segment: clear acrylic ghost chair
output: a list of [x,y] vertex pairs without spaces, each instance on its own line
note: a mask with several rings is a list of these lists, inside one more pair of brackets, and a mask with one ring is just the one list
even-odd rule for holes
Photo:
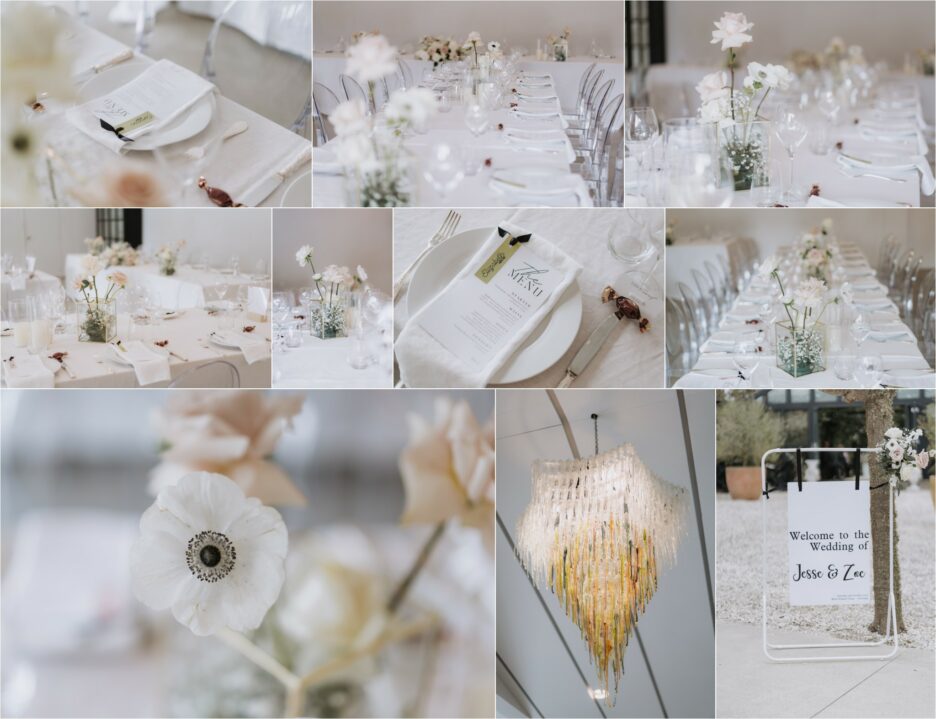
[[665,301],[666,307],[666,349],[671,382],[684,374],[693,367],[698,358],[700,343],[696,328],[692,320],[690,310],[682,300],[668,296]]
[[900,258],[891,274],[888,284],[888,295],[899,304],[901,290],[915,260],[915,252],[912,250],[907,250]]
[[581,75],[577,91],[575,104],[575,108],[561,108],[567,120],[574,120],[578,117],[584,98],[585,92],[585,88],[589,81],[598,63],[592,62]]
[[339,81],[343,92],[347,100],[361,100],[365,105],[368,114],[372,113],[367,94],[360,84],[353,78],[344,74],[339,74]]
[[720,307],[717,298],[715,288],[711,281],[705,273],[696,268],[692,268],[690,271],[700,299],[700,307],[706,319],[706,326],[712,330],[716,327],[720,318]]
[[323,145],[331,139],[333,134],[331,126],[328,119],[331,114],[340,103],[339,98],[328,87],[316,81],[313,85],[312,97],[314,110],[313,117],[315,125],[315,136],[317,145]]
[[169,383],[168,388],[240,388],[241,382],[238,369],[230,362],[223,360],[215,360],[185,371]]
[[[219,83],[216,62],[217,45],[222,28],[232,9],[238,4],[238,0],[229,0],[221,12],[214,20],[205,45],[200,70],[202,76],[219,86],[226,83]],[[291,131],[306,137],[310,136],[312,105],[311,95],[306,95],[306,99],[298,113],[288,126]],[[280,16],[280,22],[294,23],[299,14],[297,10],[306,4],[302,2],[288,2],[284,0],[278,0],[278,3],[268,3],[267,8],[276,8]],[[308,88],[308,75],[312,69],[303,66],[302,77],[295,78],[296,87],[304,86]],[[264,115],[263,108],[252,108]],[[233,85],[233,77],[231,82],[226,84]]]
[[397,59],[398,66],[403,88],[408,89],[416,85],[412,70],[407,62],[402,59]]
[[687,308],[690,319],[692,323],[696,338],[698,339],[700,345],[709,335],[710,330],[706,321],[706,315],[698,300],[694,292],[689,286],[682,282],[677,282],[677,288],[680,298]]
[[590,151],[594,147],[600,127],[600,121],[604,111],[609,92],[614,82],[613,80],[608,80],[599,87],[595,93],[594,103],[590,109],[591,115],[582,134],[571,138],[573,148],[577,151],[583,150]]
[[594,98],[604,74],[604,70],[599,70],[591,75],[586,85],[585,94],[581,105],[577,110],[576,116],[568,122],[567,134],[571,136],[579,136],[585,133],[588,129],[588,125]]
[[905,302],[905,321],[916,336],[920,336],[923,330],[922,321],[922,315],[926,307],[928,291],[934,287],[934,270],[930,268],[924,268],[920,266],[915,273],[914,280],[908,296]]
[[617,96],[605,105],[602,117],[595,123],[596,133],[591,147],[580,155],[581,161],[578,166],[589,187],[596,190],[600,203],[604,205],[610,196],[610,186],[613,182],[616,169],[617,152],[612,159],[612,146],[616,131],[622,127],[622,116],[623,94]]
[[718,266],[709,260],[704,260],[703,266],[715,290],[715,295],[719,308],[719,314],[723,316],[728,307],[727,280]]
[[903,281],[899,296],[897,299],[899,311],[902,317],[909,323],[912,314],[914,301],[914,296],[922,269],[922,257],[915,257],[908,265]]
[[877,273],[879,277],[884,277],[889,273],[891,264],[895,250],[898,244],[895,234],[888,234],[881,243],[876,266]]
[[918,346],[923,355],[932,367],[934,364],[934,355],[936,355],[936,289],[930,289],[927,294],[921,320],[921,330],[918,334],[919,339]]

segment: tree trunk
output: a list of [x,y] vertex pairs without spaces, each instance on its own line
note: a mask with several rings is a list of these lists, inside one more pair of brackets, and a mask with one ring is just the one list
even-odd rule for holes
[[[886,486],[889,480],[877,461],[873,460],[869,464],[870,468],[871,486],[886,485],[870,492],[870,510],[872,549],[874,607],[874,617],[869,629],[873,632],[884,634],[887,626],[889,591],[889,515],[889,490]],[[876,446],[882,442],[886,430],[893,426],[893,400],[896,394],[896,390],[848,390],[828,393],[839,395],[846,402],[864,402],[868,446]],[[897,549],[899,538],[897,527],[897,511],[894,507],[894,590],[898,631],[905,631],[902,613],[900,575]]]

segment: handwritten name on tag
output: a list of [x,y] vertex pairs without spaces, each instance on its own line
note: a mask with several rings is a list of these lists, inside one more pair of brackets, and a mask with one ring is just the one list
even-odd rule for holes
[[507,262],[520,248],[522,245],[518,243],[511,244],[512,238],[509,234],[506,238],[491,254],[481,265],[474,275],[483,282],[488,283]]

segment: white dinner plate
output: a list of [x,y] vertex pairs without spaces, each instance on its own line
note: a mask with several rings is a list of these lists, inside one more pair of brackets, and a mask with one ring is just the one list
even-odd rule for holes
[[[574,340],[580,326],[582,314],[582,299],[579,284],[573,283],[561,296],[553,310],[534,330],[527,339],[491,379],[491,384],[505,384],[525,380],[548,369],[561,359]],[[440,293],[482,246],[496,228],[488,227],[458,233],[429,251],[414,271],[407,294],[407,311],[410,318]]]
[[[195,136],[209,124],[212,116],[212,100],[210,91],[178,118],[159,130],[142,136],[128,144],[127,150],[146,151],[185,140]],[[81,104],[107,94],[126,84],[141,74],[151,65],[140,58],[136,57],[91,77],[78,91]]]
[[297,177],[289,186],[284,193],[280,206],[283,207],[310,207],[312,194],[312,171],[310,170]]

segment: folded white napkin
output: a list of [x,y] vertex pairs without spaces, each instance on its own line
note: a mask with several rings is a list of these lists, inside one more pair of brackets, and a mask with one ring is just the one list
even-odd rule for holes
[[564,129],[568,127],[568,122],[562,115],[558,109],[551,109],[545,110],[523,109],[519,107],[515,108],[511,108],[511,114],[517,118],[522,120],[539,121],[554,120],[558,122]]
[[918,374],[902,373],[898,371],[892,372],[883,372],[881,380],[881,384],[891,386],[907,388],[926,389],[932,389],[936,383],[936,376],[931,372],[922,372]]
[[228,344],[236,346],[242,353],[247,364],[251,365],[258,361],[267,358],[270,352],[268,343],[263,339],[256,338],[242,332],[230,331],[214,333],[214,337],[224,344]]
[[55,387],[54,373],[46,367],[40,357],[36,355],[23,354],[10,361],[4,361],[3,364],[5,381],[8,388],[51,388]]
[[866,309],[875,310],[891,308],[893,304],[890,300],[885,298],[877,299],[867,298],[869,299],[857,299],[856,297],[854,305],[862,309]]
[[[899,178],[911,170],[896,169],[891,165],[872,162],[861,162],[852,160],[840,154],[836,161],[850,170],[857,170]],[[926,157],[917,155],[909,155],[906,159],[906,165],[913,165],[920,174],[921,193],[928,196],[936,193],[936,179]]]
[[123,349],[115,344],[111,345],[113,352],[120,358],[130,363],[134,370],[138,383],[142,386],[170,380],[171,376],[169,357],[161,354],[149,348],[139,340],[133,340],[122,344]]
[[343,166],[338,161],[336,154],[331,150],[323,147],[313,148],[313,159],[312,164],[313,174],[340,175],[343,173]]
[[813,195],[808,198],[806,205],[807,207],[830,208],[834,208],[847,207],[848,205],[823,197]]
[[[125,137],[135,139],[159,131],[192,107],[200,99],[213,90],[213,85],[196,74],[168,60],[160,60],[149,67],[141,74],[123,86],[106,95],[89,101],[68,111],[67,116],[69,122],[96,141],[116,153],[124,153],[132,143],[123,141],[115,133],[100,126],[102,118],[114,127],[144,112],[151,112],[155,120],[136,129],[122,132]],[[120,112],[112,111],[113,106],[120,107]]]
[[869,333],[868,338],[873,341],[880,342],[904,341],[915,339],[909,331],[905,330],[883,331],[879,330],[873,330]]
[[[498,350],[485,367],[477,371],[451,352],[422,327],[418,321],[438,298],[432,300],[409,319],[395,343],[395,352],[403,385],[410,387],[466,387],[483,388],[535,329],[552,311],[565,290],[575,281],[581,271],[581,266],[564,252],[536,233],[530,238],[530,247],[545,261],[562,273],[562,279],[554,288],[549,298],[518,327],[510,342]],[[444,293],[461,280],[474,274],[477,268],[503,241],[496,229],[469,262],[458,273],[440,294]],[[502,222],[499,226],[515,236],[527,234],[527,230],[509,222]]]
[[861,129],[860,134],[862,138],[874,143],[885,143],[885,146],[902,149],[912,153],[926,155],[929,150],[925,138],[918,128],[899,130],[879,129],[865,126]]

